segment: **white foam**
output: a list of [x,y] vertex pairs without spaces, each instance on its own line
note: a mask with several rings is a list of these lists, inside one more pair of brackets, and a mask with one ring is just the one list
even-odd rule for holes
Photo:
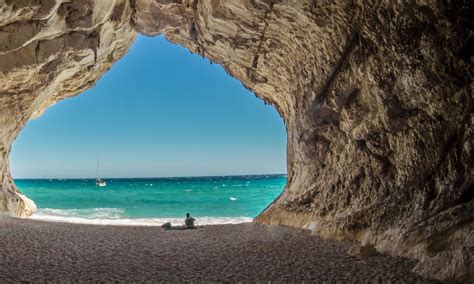
[[[30,217],[32,219],[53,222],[61,222],[81,224],[110,225],[137,226],[160,226],[166,222],[170,222],[174,225],[182,225],[184,222],[184,218],[139,218],[135,219],[127,218],[123,218],[123,214],[124,210],[120,208],[101,208],[79,209],[57,209],[45,208],[39,210],[37,213]],[[248,222],[252,222],[253,218],[241,216],[239,217],[196,217],[195,225],[237,224]]]
[[96,208],[74,209],[63,209],[41,208],[36,215],[41,216],[66,217],[79,217],[89,219],[102,219],[100,218],[109,219],[119,219],[123,217],[124,209],[120,208]]
[[235,201],[238,199],[235,197],[230,197],[230,200]]

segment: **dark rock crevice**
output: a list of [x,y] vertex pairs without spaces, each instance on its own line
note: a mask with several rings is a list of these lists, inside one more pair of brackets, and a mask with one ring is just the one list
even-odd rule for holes
[[269,15],[273,12],[273,7],[275,4],[275,0],[271,0],[269,4],[269,8],[268,9],[265,13],[263,19],[263,28],[260,34],[258,41],[257,48],[254,54],[250,71],[249,77],[255,80],[256,79],[253,73],[258,67],[258,60],[260,55],[262,51],[262,48],[263,42],[265,38],[265,33],[268,26],[269,25],[268,20]]

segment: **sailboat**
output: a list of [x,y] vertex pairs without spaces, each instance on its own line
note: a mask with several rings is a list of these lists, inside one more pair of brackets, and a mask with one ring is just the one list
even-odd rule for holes
[[100,187],[104,187],[108,185],[107,184],[106,181],[101,178],[99,178],[99,156],[97,156],[97,172],[96,185]]

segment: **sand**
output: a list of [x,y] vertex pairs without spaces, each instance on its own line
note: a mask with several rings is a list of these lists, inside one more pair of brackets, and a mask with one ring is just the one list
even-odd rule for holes
[[56,282],[73,281],[124,281],[128,282],[159,281],[242,281],[271,280],[289,282],[354,282],[383,281],[428,282],[411,271],[414,263],[405,259],[391,257],[386,255],[379,255],[359,260],[349,256],[347,252],[353,243],[348,241],[340,242],[324,240],[314,236],[307,231],[278,226],[269,226],[250,223],[234,225],[220,225],[206,226],[195,230],[175,231],[166,231],[158,227],[82,225],[0,217],[0,283],[19,281],[52,281]]

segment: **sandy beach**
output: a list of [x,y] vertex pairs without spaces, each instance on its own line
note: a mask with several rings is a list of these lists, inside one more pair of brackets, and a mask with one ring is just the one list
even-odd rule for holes
[[159,227],[86,225],[48,222],[34,220],[0,217],[0,282],[35,281],[41,282],[48,281],[58,282],[69,281],[124,281],[128,282],[145,281],[260,281],[311,282],[356,282],[381,281],[428,282],[410,271],[414,263],[405,259],[381,255],[359,260],[349,256],[347,252],[353,243],[329,241],[311,235],[308,231],[276,226],[270,226],[248,223],[233,225],[215,225],[187,231],[166,231]]

